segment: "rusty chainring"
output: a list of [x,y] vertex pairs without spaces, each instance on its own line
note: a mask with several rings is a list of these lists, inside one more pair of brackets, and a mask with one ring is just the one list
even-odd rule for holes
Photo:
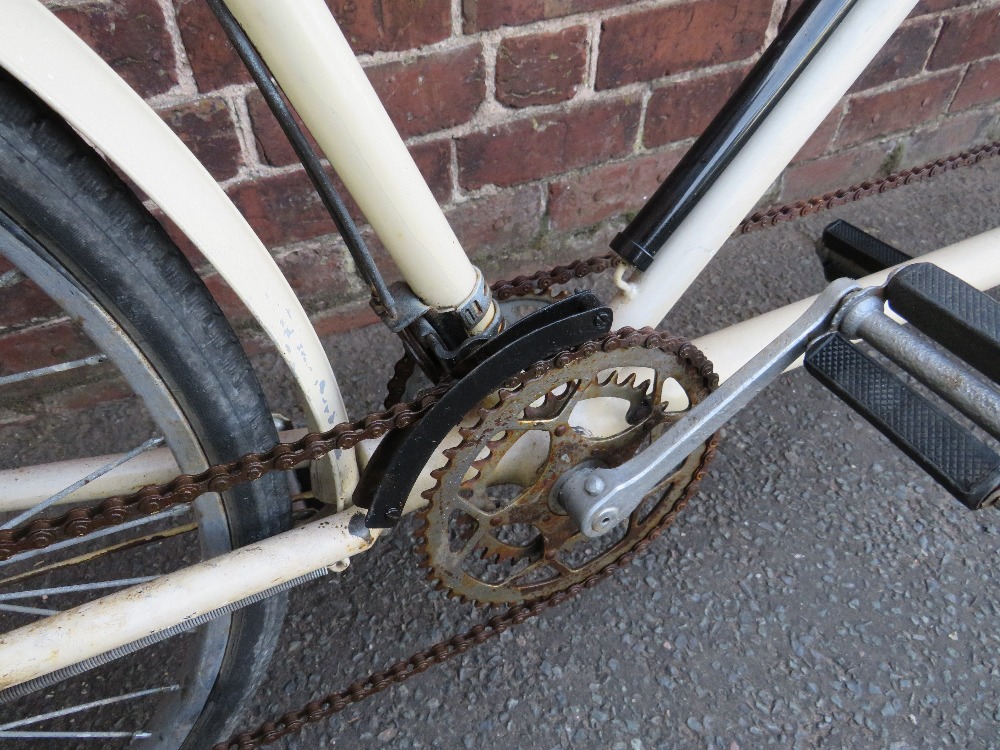
[[[616,530],[596,540],[583,535],[555,498],[559,479],[572,467],[596,461],[613,468],[630,459],[691,407],[707,397],[714,381],[676,351],[685,344],[681,339],[642,335],[622,338],[620,348],[598,350],[504,389],[476,409],[459,429],[460,445],[443,451],[448,462],[432,472],[437,485],[424,493],[430,504],[420,512],[419,549],[433,581],[451,596],[485,605],[512,605],[546,598],[584,581],[631,550],[665,519],[685,496],[708,448],[696,450],[675,473],[665,479]],[[575,426],[596,405],[605,419],[596,433]],[[539,466],[516,459],[525,449],[547,455]],[[666,384],[675,384],[682,391],[664,402]]]

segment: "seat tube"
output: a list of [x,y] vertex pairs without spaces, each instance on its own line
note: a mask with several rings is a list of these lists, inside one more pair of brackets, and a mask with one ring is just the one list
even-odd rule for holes
[[458,308],[477,289],[477,271],[470,262],[336,22],[323,0],[224,0],[251,39],[274,76],[382,242],[414,293],[433,308]]

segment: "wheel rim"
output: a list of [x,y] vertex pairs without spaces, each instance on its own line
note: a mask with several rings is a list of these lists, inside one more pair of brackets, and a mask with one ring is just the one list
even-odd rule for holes
[[[108,358],[146,407],[147,414],[173,454],[182,471],[192,473],[208,465],[205,456],[181,409],[148,361],[128,339],[122,330],[64,269],[54,263],[35,242],[18,233],[16,223],[0,212],[0,255],[6,256],[18,270],[36,284],[72,318],[77,321],[90,339]],[[161,693],[146,730],[152,735],[141,743],[143,747],[160,749],[178,748],[201,712],[221,667],[231,619],[226,615],[201,628],[188,641],[187,654],[180,669],[180,689]],[[200,556],[206,558],[231,550],[228,521],[220,498],[215,494],[198,499],[195,510]],[[65,738],[55,740],[64,748]],[[40,746],[29,742],[28,747]]]

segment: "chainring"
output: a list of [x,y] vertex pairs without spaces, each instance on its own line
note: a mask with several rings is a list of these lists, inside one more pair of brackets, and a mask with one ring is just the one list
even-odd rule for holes
[[[581,583],[630,552],[687,499],[687,491],[703,463],[708,444],[699,448],[670,476],[664,479],[617,529],[595,540],[584,536],[554,498],[560,477],[571,467],[594,461],[614,468],[630,459],[709,393],[715,381],[705,375],[704,358],[687,342],[648,331],[608,340],[581,356],[559,358],[540,364],[480,404],[459,427],[460,444],[442,451],[447,463],[432,472],[437,484],[424,494],[429,506],[422,510],[418,538],[430,579],[452,596],[486,605],[517,604],[537,600]],[[540,465],[531,466],[528,455],[545,455]],[[580,428],[585,416],[591,431]]]

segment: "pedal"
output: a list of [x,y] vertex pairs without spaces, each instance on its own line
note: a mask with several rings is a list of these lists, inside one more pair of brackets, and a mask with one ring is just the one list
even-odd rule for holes
[[1000,303],[958,278],[931,264],[921,263],[904,268],[897,272],[887,285],[885,295],[892,309],[912,325],[994,381],[1000,384]]
[[821,337],[809,346],[805,358],[805,366],[810,373],[865,418],[968,508],[975,510],[995,504],[1000,497],[1000,456],[942,410],[877,361],[867,355],[840,333],[830,333]]
[[822,260],[825,278],[831,282],[839,278],[857,279],[911,260],[910,256],[858,228],[842,220],[836,220],[824,229],[822,240],[827,251]]

